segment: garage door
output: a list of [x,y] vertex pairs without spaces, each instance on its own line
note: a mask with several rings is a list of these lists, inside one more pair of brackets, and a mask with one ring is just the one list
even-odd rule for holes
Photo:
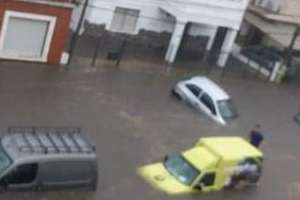
[[45,39],[47,35],[48,30],[49,22],[35,20],[25,19],[14,17],[9,19],[6,35],[4,42],[3,53],[6,54],[11,54],[16,55],[22,57],[36,57],[38,58],[42,56]]
[[50,16],[32,14],[10,11],[6,11],[4,20],[2,28],[3,30],[3,34],[1,34],[0,49],[0,56],[6,58],[18,59],[22,60],[41,61],[47,61],[47,55],[49,51],[50,46],[55,24],[55,18]]

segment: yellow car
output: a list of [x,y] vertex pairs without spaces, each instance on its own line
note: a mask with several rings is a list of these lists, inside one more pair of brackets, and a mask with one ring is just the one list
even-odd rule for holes
[[262,170],[263,153],[242,138],[238,137],[210,137],[210,138],[201,138],[194,147],[180,154],[176,155],[167,156],[163,162],[148,165],[138,169],[138,174],[142,177],[154,187],[169,194],[181,194],[185,193],[217,191],[227,187],[233,187],[241,183],[254,184],[259,180]]

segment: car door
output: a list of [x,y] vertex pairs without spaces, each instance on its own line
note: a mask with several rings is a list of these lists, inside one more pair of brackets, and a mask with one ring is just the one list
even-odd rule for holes
[[204,92],[199,98],[200,100],[200,105],[202,110],[209,116],[215,120],[217,120],[217,112],[216,107],[213,100],[208,94]]
[[195,85],[190,83],[187,83],[186,85],[187,91],[188,89],[187,101],[192,105],[198,109],[199,107],[199,96],[201,95],[202,91],[202,89]]
[[22,164],[18,166],[6,175],[3,179],[8,189],[26,189],[35,188],[37,185],[37,178],[38,168],[38,164],[34,163],[29,163],[31,164]]
[[69,161],[58,161],[43,163],[41,166],[42,170],[43,184],[44,188],[58,188],[77,187],[81,187],[91,185],[94,178],[93,175],[96,175],[92,172],[94,171],[93,162],[82,160],[84,161],[76,160],[71,160]]
[[195,189],[202,190],[200,191],[206,192],[211,191],[214,187],[215,189],[216,174],[213,170],[212,172],[208,172],[203,175],[200,179],[198,183],[196,184]]

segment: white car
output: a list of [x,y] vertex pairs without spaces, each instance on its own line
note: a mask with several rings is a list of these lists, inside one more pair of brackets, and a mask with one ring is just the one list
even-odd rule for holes
[[238,115],[234,106],[231,99],[227,93],[215,83],[209,79],[201,76],[197,76],[190,79],[178,82],[172,91],[173,95],[179,99],[187,102],[197,109],[202,111],[207,114],[210,118],[223,125],[227,125],[228,121],[238,117]]

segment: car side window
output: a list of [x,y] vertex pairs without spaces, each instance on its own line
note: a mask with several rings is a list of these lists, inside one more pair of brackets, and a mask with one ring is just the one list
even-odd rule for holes
[[199,96],[202,91],[200,88],[195,85],[191,84],[186,84],[186,86],[197,98]]
[[32,183],[36,178],[38,169],[38,165],[36,164],[23,164],[25,165],[21,165],[14,170],[10,173],[4,177],[4,178],[8,184],[25,184]]
[[206,93],[202,95],[200,99],[203,104],[215,115],[216,115],[216,110],[212,99],[206,94]]
[[212,173],[206,173],[202,178],[200,182],[201,183],[206,187],[211,186],[214,184],[215,180],[215,174],[214,172]]

